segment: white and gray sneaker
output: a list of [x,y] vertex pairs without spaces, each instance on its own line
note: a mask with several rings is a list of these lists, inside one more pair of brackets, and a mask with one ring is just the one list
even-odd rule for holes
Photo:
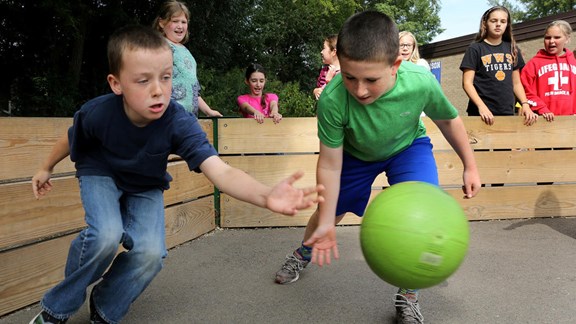
[[279,284],[286,284],[291,283],[299,279],[299,273],[308,265],[310,261],[304,260],[300,254],[297,250],[292,253],[294,254],[287,255],[285,261],[280,270],[276,273],[275,282]]
[[410,294],[415,296],[408,296],[398,293],[394,297],[396,312],[396,316],[397,324],[420,324],[424,323],[423,317],[420,311],[420,309],[416,295]]

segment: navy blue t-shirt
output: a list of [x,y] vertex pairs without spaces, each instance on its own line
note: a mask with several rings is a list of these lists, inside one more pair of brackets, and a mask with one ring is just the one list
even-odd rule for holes
[[169,105],[163,116],[144,127],[137,127],[129,120],[124,111],[122,95],[108,94],[93,99],[86,103],[75,113],[73,126],[68,131],[70,146],[70,159],[76,163],[76,177],[89,175],[108,176],[112,177],[120,189],[129,192],[140,192],[157,188],[165,190],[169,188],[169,183],[172,179],[167,171],[168,155],[177,154],[187,162],[189,169],[198,172],[200,164],[209,157],[218,154],[209,142],[196,117],[186,111],[177,103],[171,100]]

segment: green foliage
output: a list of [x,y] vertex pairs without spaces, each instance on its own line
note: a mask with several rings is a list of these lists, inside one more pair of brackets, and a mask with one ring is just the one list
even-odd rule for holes
[[385,1],[375,4],[375,9],[388,15],[394,19],[398,25],[399,32],[405,30],[414,34],[419,43],[426,44],[445,30],[439,27],[441,24],[439,14],[441,6],[439,0],[403,0],[399,1]]
[[315,115],[315,99],[313,99],[312,95],[301,91],[299,83],[293,82],[289,82],[284,84],[274,92],[278,94],[279,98],[279,109],[281,114],[286,117],[310,117]]
[[235,117],[239,116],[238,108],[236,102],[236,98],[240,95],[246,93],[247,88],[244,82],[244,69],[236,68],[230,70],[224,73],[218,73],[213,69],[204,68],[199,65],[198,72],[198,77],[201,81],[202,89],[201,96],[211,108],[218,111],[227,117]]
[[[305,116],[314,114],[314,100],[311,93],[321,64],[320,53],[325,36],[339,32],[340,25],[353,13],[368,9],[382,10],[396,19],[400,28],[409,30],[416,34],[420,42],[425,43],[439,33],[439,0],[428,1],[420,0],[227,0],[201,1],[183,0],[188,6],[192,16],[189,24],[190,40],[186,45],[199,63],[198,75],[203,88],[202,97],[214,108],[229,116],[237,116],[236,96],[247,91],[243,79],[244,68],[251,62],[257,62],[267,67],[269,82],[268,90],[279,94],[282,113],[287,116]],[[106,45],[109,35],[118,28],[130,24],[150,25],[164,0],[101,0],[93,1],[37,0],[0,0],[0,69],[4,72],[0,82],[0,110],[5,110],[9,101],[15,106],[14,114],[20,116],[70,116],[83,102],[110,91],[106,81],[107,70]]]
[[11,112],[13,116],[54,117],[60,117],[71,116],[78,107],[77,99],[78,95],[75,91],[59,86],[65,82],[61,78],[52,74],[28,78],[22,78],[15,80],[12,84],[12,91],[11,101],[16,110]]
[[514,24],[515,23],[546,17],[552,15],[569,11],[576,9],[576,1],[572,0],[518,0],[515,2],[519,2],[523,5],[515,5],[509,0],[489,0],[488,3],[491,6],[503,6],[509,9]]
[[[212,69],[207,69],[199,68],[198,76],[202,81],[202,98],[208,103],[211,108],[220,111],[225,117],[236,117],[240,116],[236,100],[238,96],[246,93],[250,90],[244,81],[244,69],[237,68],[229,71],[223,74],[218,74]],[[295,117],[314,116],[314,109],[315,101],[312,97],[311,92],[302,90],[297,82],[290,82],[284,83],[272,77],[267,80],[265,92],[270,93],[276,93],[279,97],[279,110],[282,115],[288,117]]]

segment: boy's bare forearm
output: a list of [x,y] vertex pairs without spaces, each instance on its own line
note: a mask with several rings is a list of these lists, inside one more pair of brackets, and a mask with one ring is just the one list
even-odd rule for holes
[[463,164],[464,170],[476,170],[477,167],[473,151],[470,145],[467,133],[464,125],[460,117],[450,120],[440,120],[434,121],[448,142],[460,158]]
[[69,146],[68,135],[66,132],[62,137],[57,140],[48,156],[44,161],[41,166],[41,170],[45,171],[52,172],[56,165],[70,154],[70,150]]

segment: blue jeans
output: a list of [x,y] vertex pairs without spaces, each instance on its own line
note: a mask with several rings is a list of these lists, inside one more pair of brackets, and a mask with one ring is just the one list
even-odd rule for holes
[[[139,193],[127,193],[119,190],[112,178],[101,176],[83,176],[79,178],[81,198],[85,212],[85,219],[88,226],[71,243],[66,266],[64,280],[45,294],[41,302],[43,309],[56,318],[65,319],[73,315],[84,303],[88,286],[98,281],[92,292],[95,309],[109,323],[118,323],[128,311],[131,304],[144,290],[161,269],[166,256],[163,193],[160,188]],[[124,247],[125,251],[117,254],[120,244]]]

